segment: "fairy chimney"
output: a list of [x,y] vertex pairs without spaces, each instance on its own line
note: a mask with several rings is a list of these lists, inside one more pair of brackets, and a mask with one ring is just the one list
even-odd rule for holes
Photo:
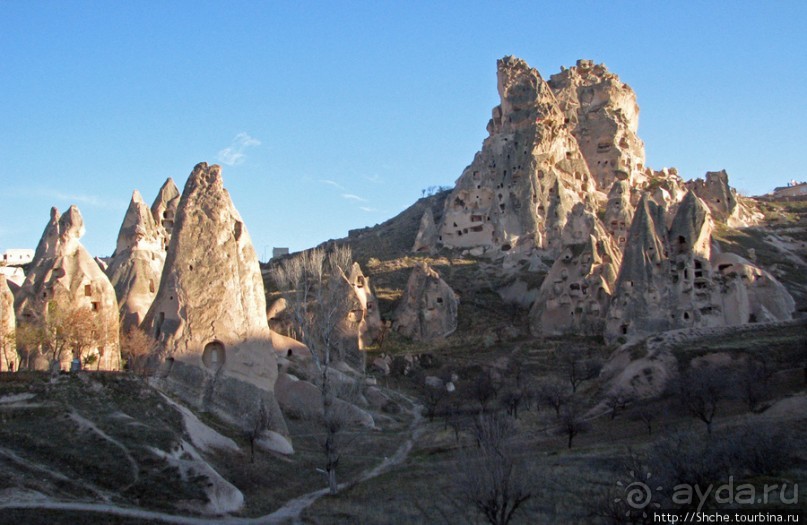
[[265,295],[257,256],[243,221],[224,187],[219,166],[200,163],[195,167],[186,184],[177,208],[168,253],[156,297],[143,323],[144,328],[156,338],[164,356],[161,384],[197,408],[211,411],[224,420],[248,430],[260,429],[268,444],[288,434],[274,395],[274,387],[277,376],[277,362],[266,317]]
[[43,323],[49,316],[62,315],[81,315],[79,311],[86,311],[93,325],[91,346],[80,350],[66,351],[57,356],[46,357],[41,355],[31,366],[38,369],[53,367],[69,369],[73,359],[78,358],[97,370],[118,370],[121,365],[118,330],[119,324],[118,306],[114,289],[106,275],[80,242],[85,230],[82,216],[76,206],[72,206],[61,216],[56,208],[51,208],[51,216],[37,248],[28,274],[16,297],[15,307],[18,324]]
[[123,332],[140,325],[156,295],[165,258],[162,233],[154,221],[151,211],[142,198],[139,192],[135,189],[119,232],[116,248],[106,271],[115,290],[119,305]]
[[409,277],[406,289],[394,314],[393,328],[404,336],[420,341],[429,341],[446,337],[455,331],[457,326],[458,297],[438,273],[423,262],[414,267]]

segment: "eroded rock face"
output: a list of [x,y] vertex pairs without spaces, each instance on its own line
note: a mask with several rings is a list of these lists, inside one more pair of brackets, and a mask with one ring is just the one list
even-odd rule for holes
[[393,328],[403,335],[415,340],[426,341],[446,337],[455,331],[457,327],[458,298],[448,284],[440,277],[438,273],[422,262],[414,267],[408,281],[406,289],[394,314]]
[[724,169],[718,172],[707,172],[704,179],[696,179],[687,183],[688,188],[692,191],[706,203],[715,219],[726,224],[731,227],[746,227],[759,223],[761,215],[739,201],[736,191],[729,186],[728,175]]
[[471,164],[463,172],[446,202],[445,212],[439,228],[439,241],[447,247],[462,248],[483,247],[494,252],[515,250],[528,252],[534,248],[561,249],[560,236],[568,213],[577,202],[588,200],[596,188],[576,140],[564,123],[564,116],[551,89],[536,70],[531,68],[521,59],[506,57],[498,61],[498,88],[502,103],[493,110],[493,116],[488,125],[489,136]]
[[223,419],[248,430],[259,428],[288,435],[274,395],[274,387],[277,376],[277,362],[267,321],[264,289],[257,257],[246,228],[223,185],[219,166],[200,163],[195,167],[186,184],[178,207],[166,261],[157,295],[143,323],[144,328],[157,339],[166,359],[162,383],[197,408],[211,411]]
[[[629,340],[669,330],[684,328],[729,326],[755,322],[791,319],[795,305],[790,293],[768,273],[736,255],[712,253],[712,220],[709,208],[694,192],[688,192],[676,207],[671,220],[664,219],[664,210],[646,195],[642,198],[632,224],[614,297],[609,308],[605,334],[608,341],[623,337]],[[664,227],[666,221],[671,224],[669,231]]]
[[613,239],[606,231],[594,214],[585,210],[583,204],[577,204],[566,224],[563,234],[564,246],[544,281],[531,311],[531,329],[534,334],[551,335],[576,334],[597,335],[602,333],[606,314],[614,288],[621,259],[621,254]]
[[353,305],[349,314],[348,320],[357,335],[358,349],[362,350],[373,343],[379,336],[383,328],[377,301],[370,285],[370,278],[364,275],[359,264],[355,261],[346,277],[354,295]]
[[106,272],[115,290],[120,308],[121,321],[124,332],[140,325],[155,297],[159,284],[165,257],[163,234],[153,219],[152,212],[143,200],[139,192],[135,190],[119,232],[116,248]]
[[631,187],[627,181],[616,181],[610,188],[604,219],[605,227],[615,241],[620,250],[624,249],[627,239],[629,230],[633,219],[634,207],[631,201]]
[[[80,356],[75,356],[81,359],[95,355],[95,362],[92,367],[102,370],[119,370],[121,365],[118,330],[119,320],[117,299],[110,281],[80,242],[85,230],[82,216],[76,206],[72,206],[61,216],[56,208],[52,208],[50,218],[38,246],[28,274],[16,297],[15,307],[18,324],[42,322],[54,310],[48,306],[52,302],[58,310],[64,313],[82,309],[89,310],[94,318],[94,325],[99,334],[104,334],[103,341]],[[67,351],[60,356],[60,368],[68,370],[74,355]],[[52,364],[43,359],[39,359],[30,365],[39,369],[46,369]]]
[[167,251],[175,224],[177,208],[180,200],[180,193],[172,178],[168,178],[161,188],[151,207],[152,216],[160,232],[162,238],[163,250]]
[[16,322],[14,310],[14,297],[11,290],[8,285],[5,275],[0,274],[0,371],[15,371],[19,369],[19,358],[16,349],[15,337],[16,329]]
[[602,64],[595,64],[589,60],[578,60],[576,65],[550,77],[549,83],[566,118],[566,125],[571,129],[599,189],[607,193],[614,181],[627,181],[635,185],[644,179],[644,168],[645,160],[644,145],[637,135],[639,110],[634,91]]

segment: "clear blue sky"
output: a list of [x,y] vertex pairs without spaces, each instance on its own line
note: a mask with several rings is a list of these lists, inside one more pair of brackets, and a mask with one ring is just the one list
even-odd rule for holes
[[56,1],[0,0],[0,248],[35,247],[52,207],[80,206],[88,230],[83,242],[93,255],[110,255],[132,190],[138,188],[150,204],[164,179],[172,176],[181,188],[196,162],[222,163],[225,183],[246,223],[260,257],[276,245],[302,249],[388,219],[419,198],[423,187],[453,184],[481,145],[491,108],[497,104],[496,59],[512,53],[538,68],[545,78],[581,57],[603,62],[636,90],[641,111],[640,130],[651,167],[676,166],[685,178],[701,177],[708,170],[728,169],[733,185],[750,194],[761,194],[791,179],[805,179],[803,161],[807,139],[807,2],[669,2],[629,1],[555,2],[388,1],[350,2]]

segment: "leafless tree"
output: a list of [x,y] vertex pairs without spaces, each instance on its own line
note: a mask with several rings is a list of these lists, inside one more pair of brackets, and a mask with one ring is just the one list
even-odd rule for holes
[[607,395],[604,401],[605,405],[610,409],[610,419],[614,420],[619,410],[624,410],[630,402],[631,403],[635,398],[632,390],[618,389],[617,390]]
[[426,414],[430,422],[432,422],[437,414],[438,408],[443,401],[447,394],[446,390],[443,388],[437,388],[426,384],[423,390],[424,398],[424,406],[426,410]]
[[567,444],[570,450],[572,447],[574,438],[581,433],[586,432],[589,428],[588,422],[583,418],[581,406],[576,400],[572,399],[563,407],[560,417],[560,427],[559,432],[568,437]]
[[13,371],[19,360],[16,345],[16,333],[10,329],[12,327],[0,325],[0,371]]
[[768,397],[770,389],[770,381],[773,375],[774,369],[769,359],[762,357],[755,357],[747,356],[744,364],[737,374],[737,380],[749,409],[754,410],[759,403]]
[[728,391],[730,375],[725,368],[710,366],[701,366],[688,369],[679,379],[677,385],[681,403],[690,414],[705,423],[708,435],[712,435],[712,424],[720,403],[728,397]]
[[459,491],[463,500],[472,505],[491,525],[503,525],[509,523],[518,509],[532,496],[530,472],[524,468],[523,461],[519,461],[513,450],[515,430],[510,419],[499,414],[482,415],[477,420],[474,428],[477,448],[472,450],[466,450],[461,459],[463,467],[458,477]]
[[335,406],[335,392],[329,371],[334,356],[338,355],[340,338],[344,335],[344,323],[350,310],[351,298],[345,273],[353,262],[350,247],[335,245],[327,252],[321,248],[312,249],[295,257],[284,259],[281,265],[274,268],[272,274],[280,290],[286,290],[287,306],[303,342],[308,347],[319,377],[316,383],[321,393],[323,420],[327,434],[324,445],[326,459],[325,472],[331,494],[335,494],[338,490],[337,473],[339,454],[337,435],[342,426],[341,416]]
[[652,436],[653,430],[653,424],[659,417],[659,408],[651,406],[644,402],[638,402],[630,409],[629,416],[630,419],[636,421],[640,421],[644,423],[648,433],[648,436]]
[[539,383],[536,390],[538,402],[547,404],[555,410],[556,416],[560,417],[561,408],[568,402],[571,396],[567,385],[563,382],[555,378],[550,378]]
[[507,414],[515,419],[518,419],[518,415],[519,407],[524,397],[524,391],[518,388],[512,388],[514,389],[509,389],[504,392],[501,397],[501,403],[507,411]]
[[485,413],[488,404],[497,394],[497,388],[493,377],[491,371],[488,369],[480,372],[475,379],[473,386],[473,392],[480,405],[480,412]]
[[602,368],[602,364],[600,360],[586,357],[585,352],[581,349],[574,348],[564,351],[561,355],[561,365],[571,385],[573,393],[576,393],[578,387],[582,382],[596,378],[599,374]]

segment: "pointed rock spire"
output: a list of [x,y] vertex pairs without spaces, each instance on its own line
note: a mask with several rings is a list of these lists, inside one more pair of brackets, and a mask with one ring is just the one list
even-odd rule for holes
[[[118,307],[115,292],[108,278],[80,242],[84,232],[83,219],[77,206],[72,206],[60,216],[55,208],[51,208],[51,215],[37,249],[28,274],[16,297],[15,306],[18,323],[43,323],[56,310],[68,316],[79,310],[87,310],[92,314],[94,330],[98,335],[89,349],[84,349],[82,355],[74,355],[66,351],[57,356],[49,356],[58,360],[61,369],[68,369],[74,356],[82,360],[95,355],[95,368],[102,370],[116,370],[120,368],[119,329]],[[47,356],[41,355],[37,362],[30,364],[36,368],[46,369],[54,364],[47,362]]]
[[413,269],[408,280],[407,286],[394,315],[394,329],[403,335],[412,339],[422,341],[429,341],[446,337],[455,331],[457,327],[457,311],[459,299],[447,283],[441,278],[437,272],[424,263],[419,263]]
[[106,272],[115,290],[119,305],[123,331],[125,332],[141,323],[153,301],[159,286],[165,255],[161,230],[157,226],[150,210],[143,200],[139,192],[135,189],[118,235],[117,245]]
[[265,432],[288,433],[274,396],[274,387],[277,376],[277,362],[266,317],[265,293],[257,256],[243,221],[224,187],[219,166],[200,163],[195,167],[186,184],[177,208],[170,244],[157,295],[143,323],[144,328],[157,339],[167,359],[165,385],[189,402],[245,429],[263,428]]
[[176,213],[180,197],[179,191],[172,178],[169,177],[165,182],[159,191],[151,208],[152,215],[157,226],[160,231],[162,238],[163,249],[167,251],[173,231]]

